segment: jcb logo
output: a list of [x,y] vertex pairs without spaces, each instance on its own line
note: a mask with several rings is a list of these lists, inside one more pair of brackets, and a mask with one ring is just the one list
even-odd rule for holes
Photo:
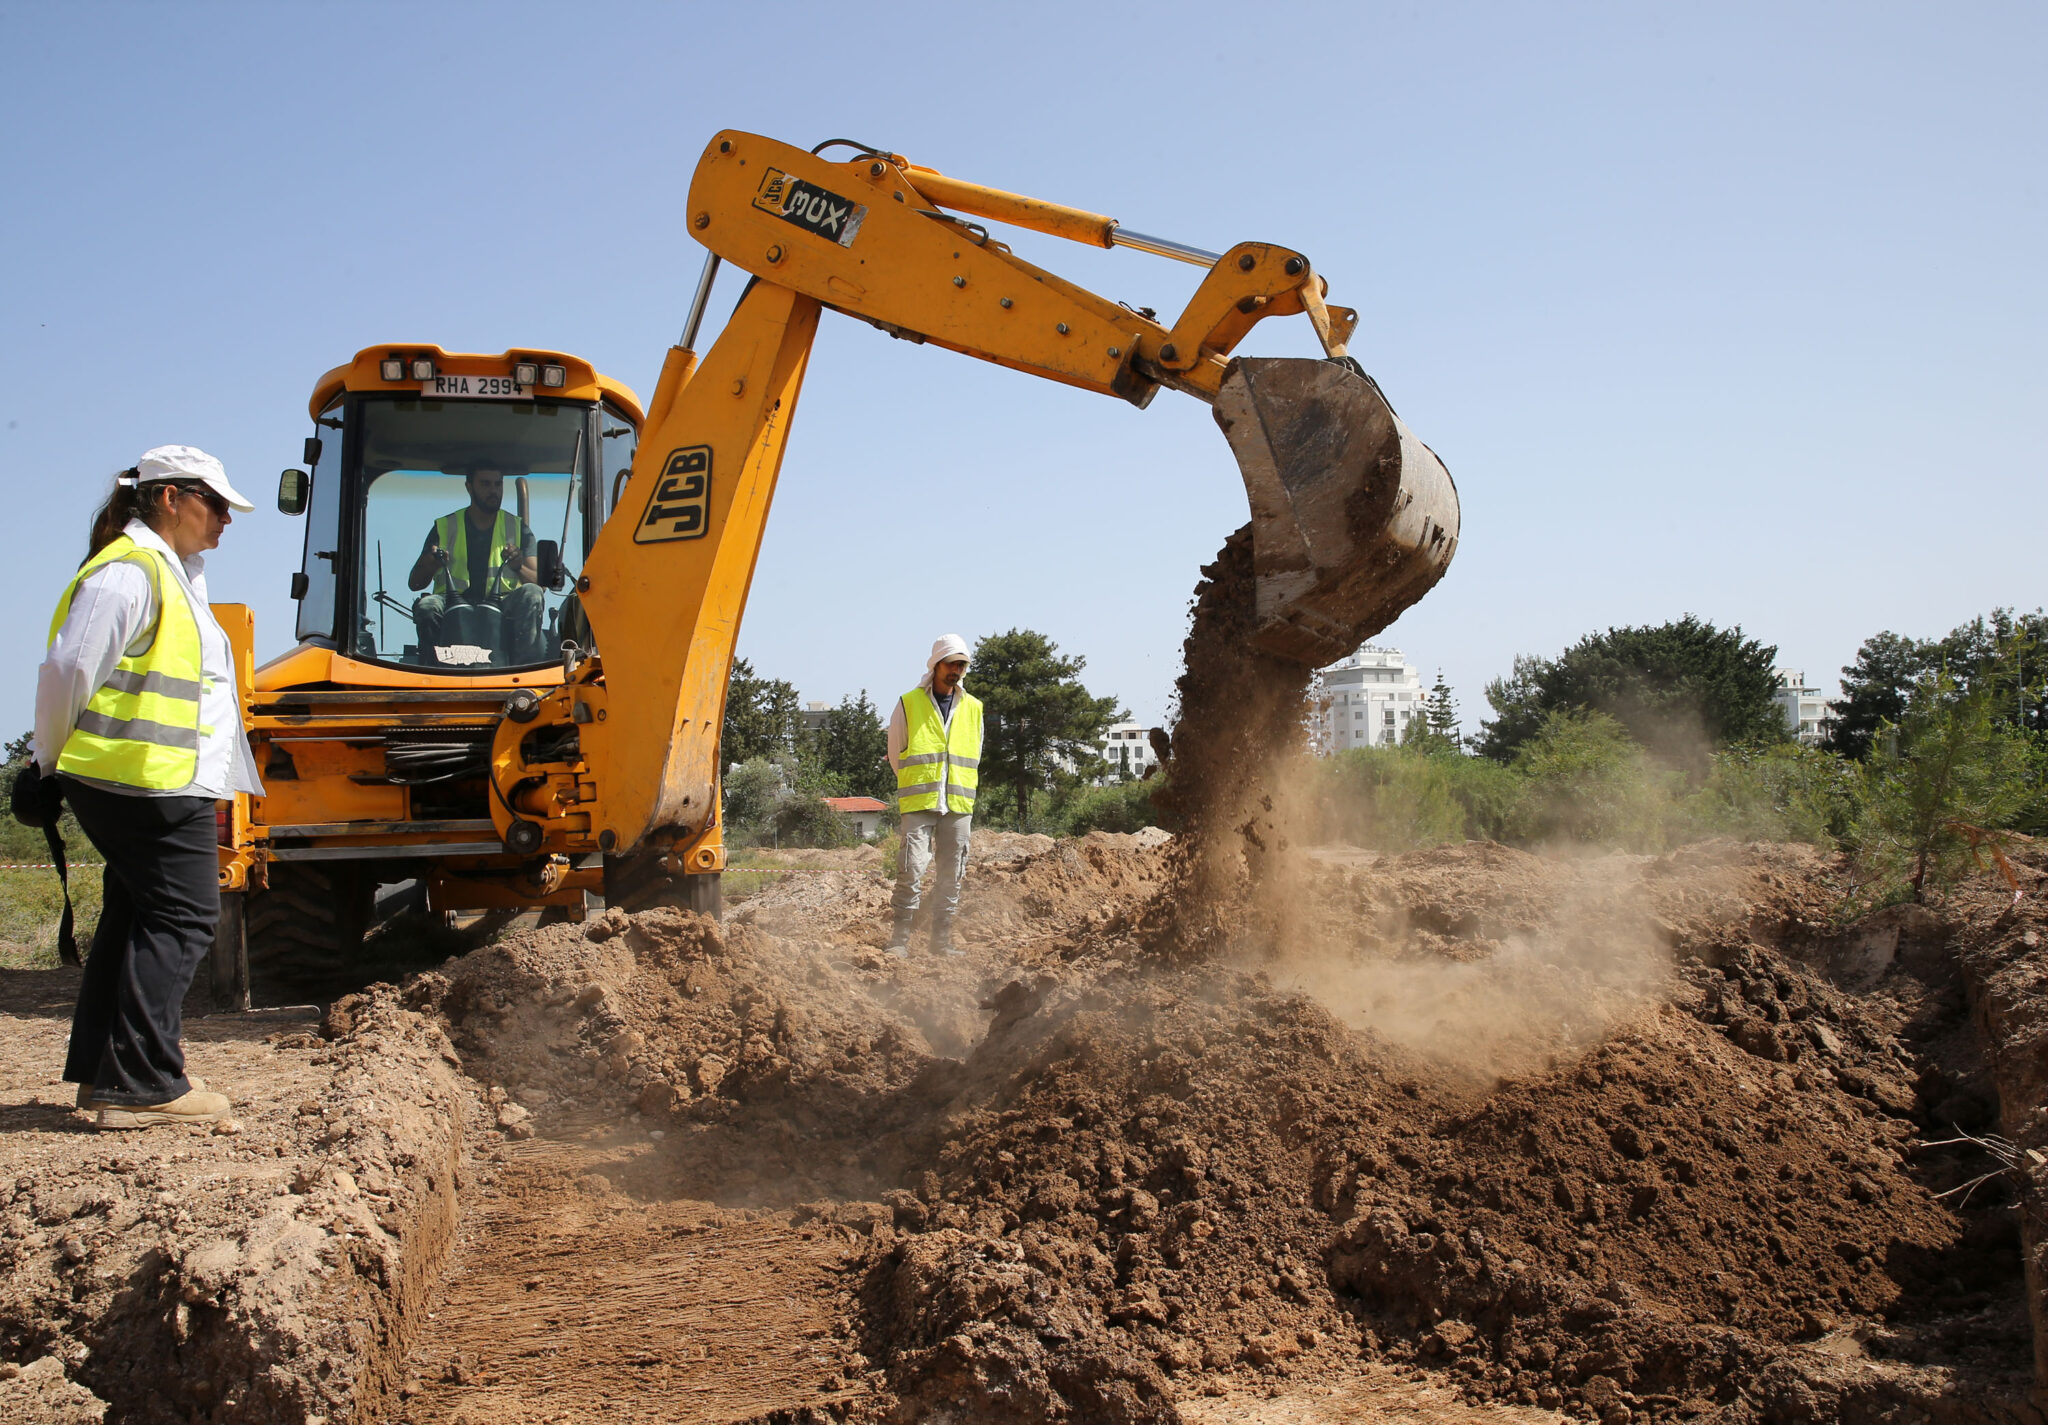
[[635,543],[656,543],[704,537],[708,527],[712,450],[708,445],[679,448],[669,455],[634,534]]

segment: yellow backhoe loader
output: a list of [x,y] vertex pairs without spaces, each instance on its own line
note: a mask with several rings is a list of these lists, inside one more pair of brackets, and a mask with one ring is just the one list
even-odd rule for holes
[[[433,910],[583,909],[593,896],[630,907],[656,896],[715,913],[725,852],[720,829],[719,732],[736,639],[820,312],[833,309],[881,330],[1144,406],[1165,386],[1210,403],[1242,469],[1252,508],[1259,646],[1305,666],[1334,661],[1390,622],[1442,576],[1458,538],[1457,496],[1445,468],[1405,427],[1345,350],[1356,321],[1301,252],[1250,241],[1218,254],[1130,231],[1111,218],[958,180],[876,148],[836,140],[811,151],[729,130],[705,148],[688,190],[688,231],[709,251],[681,339],[668,353],[649,408],[578,358],[536,349],[475,356],[407,342],[367,349],[317,383],[304,469],[284,472],[279,508],[308,516],[295,649],[256,670],[244,694],[267,795],[223,805],[221,875],[226,907],[213,967],[217,994],[246,1001],[248,970],[304,976],[341,968],[361,940],[378,886],[413,883]],[[1170,325],[1023,262],[978,219],[1201,265],[1208,274]],[[1233,355],[1259,321],[1305,316],[1327,355],[1313,360]],[[753,275],[722,331],[700,361],[696,334],[722,261]],[[221,611],[248,669],[252,620],[236,606]]]

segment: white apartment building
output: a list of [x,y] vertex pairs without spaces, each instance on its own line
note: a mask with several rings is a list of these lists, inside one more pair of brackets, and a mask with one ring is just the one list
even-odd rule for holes
[[1397,745],[1411,722],[1424,717],[1427,693],[1420,685],[1419,671],[1405,661],[1401,650],[1366,644],[1344,660],[1320,670],[1312,696],[1310,735],[1315,750],[1322,756],[1359,747]]
[[1151,727],[1133,722],[1114,723],[1106,732],[1101,747],[1101,754],[1110,765],[1108,780],[1115,781],[1126,775],[1131,780],[1141,779],[1158,761],[1150,741]]
[[1822,722],[1829,716],[1829,702],[1819,688],[1808,686],[1803,671],[1778,668],[1779,688],[1774,696],[1784,716],[1788,730],[1804,745],[1817,746],[1823,738]]

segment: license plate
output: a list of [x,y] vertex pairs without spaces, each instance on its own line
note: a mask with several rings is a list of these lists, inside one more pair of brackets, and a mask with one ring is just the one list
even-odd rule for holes
[[531,398],[532,387],[517,384],[511,377],[458,375],[438,375],[422,383],[420,395],[428,399],[493,399],[514,400]]

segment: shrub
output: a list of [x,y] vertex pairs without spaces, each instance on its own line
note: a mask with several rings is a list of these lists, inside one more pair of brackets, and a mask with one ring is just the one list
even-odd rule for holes
[[1467,821],[1465,808],[1454,793],[1450,758],[1427,755],[1409,748],[1376,747],[1346,750],[1330,758],[1320,770],[1321,795],[1318,799],[1324,837],[1389,851],[1403,851],[1465,838]]
[[756,757],[728,770],[723,780],[724,827],[729,846],[770,845],[794,847],[839,847],[857,844],[850,819],[826,805],[818,791],[802,776],[801,767],[794,778],[782,761]]
[[1077,793],[1062,810],[1062,829],[1064,834],[1081,835],[1091,831],[1130,833],[1159,823],[1152,806],[1151,795],[1155,782],[1130,781],[1088,788]]
[[1860,811],[1860,784],[1855,768],[1841,757],[1797,744],[1780,744],[1768,747],[1734,749],[1712,755],[1708,775],[1697,793],[1686,800],[1674,838],[1725,835],[1747,840],[1803,841],[1831,849],[1851,834]]
[[1899,724],[1881,724],[1864,768],[1864,811],[1856,830],[1858,864],[1867,876],[1865,898],[1877,903],[1905,897],[1918,901],[1951,883],[1972,864],[1971,832],[1977,829],[1996,830],[2010,827],[2029,800],[2032,750],[2025,735],[1997,726],[1983,694],[1963,695],[1945,672],[1935,672],[1918,682]]
[[1662,850],[1667,842],[1670,814],[1683,776],[1655,769],[1618,721],[1599,712],[1561,711],[1546,714],[1536,734],[1514,755],[1513,768],[1528,781],[1513,831],[1514,839],[1531,843],[1558,841],[1605,844],[1638,851]]
[[1398,852],[1463,839],[1505,839],[1510,835],[1522,794],[1522,779],[1507,766],[1418,741],[1398,747],[1360,748],[1342,752],[1316,765],[1317,834],[1324,838]]

